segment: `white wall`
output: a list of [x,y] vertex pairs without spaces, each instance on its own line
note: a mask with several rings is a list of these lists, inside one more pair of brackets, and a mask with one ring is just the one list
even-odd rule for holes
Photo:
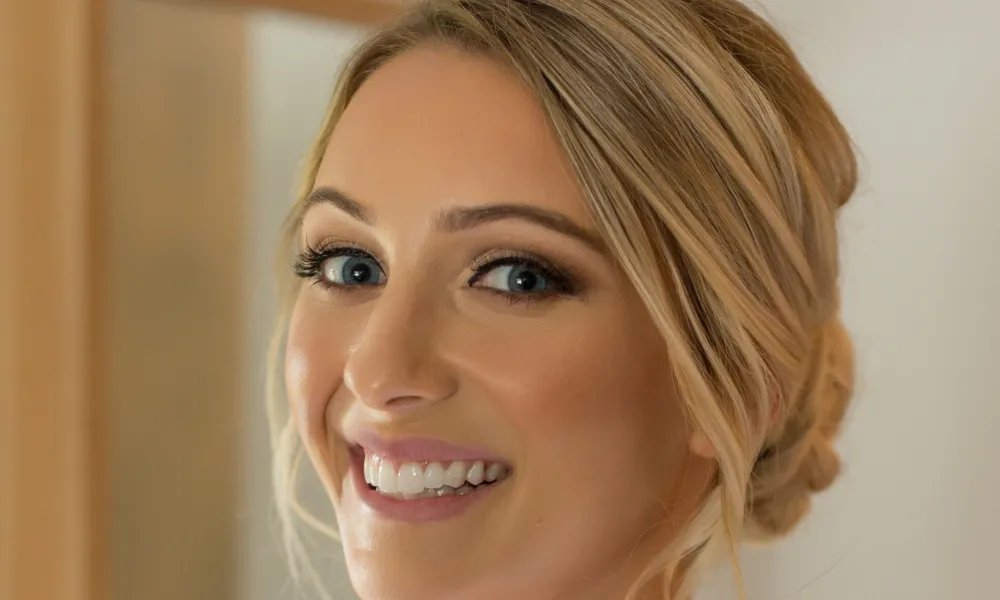
[[[1000,368],[1000,267],[1000,160],[994,151],[1000,142],[1000,4],[975,0],[763,0],[765,9],[801,54],[856,139],[864,160],[862,189],[843,216],[845,317],[856,338],[860,363],[859,391],[842,444],[846,472],[835,488],[818,499],[813,515],[790,540],[771,548],[746,550],[744,560],[750,600],[793,600],[1000,598],[1000,580],[994,570],[1000,561],[1000,465],[1000,452],[988,437],[1000,426],[1000,392],[994,375]],[[262,345],[273,304],[264,289],[274,232],[289,201],[296,165],[314,132],[344,50],[358,39],[360,31],[271,16],[262,16],[254,29],[255,237],[260,243],[247,259],[255,284],[248,326],[255,344],[248,356],[250,390],[260,389]],[[266,519],[268,454],[260,394],[252,395],[248,415],[252,435],[247,441],[245,590],[241,600],[278,599],[285,578]],[[733,598],[722,575],[701,597],[712,600]],[[341,586],[336,598],[350,598]],[[335,567],[330,578],[343,577]]]
[[[853,599],[922,600],[1000,598],[1000,512],[1000,449],[992,437],[1000,426],[1000,264],[1000,162],[996,149],[1000,142],[1000,4],[975,0],[771,0],[763,2],[774,21],[798,50],[856,139],[865,163],[862,188],[843,216],[845,315],[860,353],[859,392],[841,445],[846,471],[842,480],[816,503],[814,514],[791,539],[773,548],[746,551],[744,563],[751,600],[836,600]],[[730,598],[718,585],[705,598]]]

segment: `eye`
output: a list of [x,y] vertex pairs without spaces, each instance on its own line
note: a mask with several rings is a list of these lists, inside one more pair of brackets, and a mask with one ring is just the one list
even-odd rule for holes
[[483,287],[488,287],[503,292],[513,294],[536,294],[549,291],[551,285],[546,275],[538,269],[534,269],[529,266],[513,264],[515,265],[502,265],[493,268],[478,279],[477,283]]
[[502,297],[512,304],[521,302],[528,303],[578,295],[581,289],[578,278],[566,269],[559,267],[540,256],[530,253],[515,252],[488,256],[479,261],[480,266],[474,268],[474,273],[468,283],[469,287],[480,289]]
[[328,288],[345,289],[384,285],[387,279],[385,273],[378,260],[366,251],[353,247],[345,246],[322,249],[307,248],[299,257],[294,266],[294,271],[299,277],[312,280]]
[[379,265],[373,258],[350,255],[336,255],[323,260],[319,269],[321,277],[328,283],[339,286],[363,286],[380,285],[384,283],[386,278]]

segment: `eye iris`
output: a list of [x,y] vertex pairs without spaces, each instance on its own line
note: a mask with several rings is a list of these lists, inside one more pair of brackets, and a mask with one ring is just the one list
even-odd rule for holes
[[371,266],[362,260],[354,258],[345,261],[342,271],[343,279],[346,283],[363,285],[372,281],[374,272]]
[[508,286],[512,291],[525,292],[536,292],[545,288],[545,282],[544,278],[529,270],[525,269],[516,269],[511,269],[508,279]]
[[377,285],[381,283],[381,271],[377,263],[365,257],[335,256],[324,261],[322,271],[324,279],[334,284],[348,286],[360,286]]

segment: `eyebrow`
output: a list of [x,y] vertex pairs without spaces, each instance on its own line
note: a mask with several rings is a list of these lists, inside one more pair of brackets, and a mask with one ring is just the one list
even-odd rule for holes
[[375,223],[374,217],[368,209],[338,190],[328,187],[320,187],[313,190],[307,198],[302,208],[301,214],[302,218],[308,210],[315,204],[326,204],[334,206],[355,219],[371,226]]
[[[458,232],[474,228],[489,223],[511,219],[529,222],[578,240],[597,253],[608,256],[608,249],[602,237],[596,233],[581,226],[562,214],[530,205],[513,203],[511,204],[494,204],[470,207],[457,207],[445,210],[438,214],[434,221],[435,228],[447,232]],[[355,219],[369,226],[375,226],[375,216],[369,208],[340,191],[330,187],[320,187],[313,190],[306,199],[301,212],[303,216],[314,204],[325,204],[333,206]]]

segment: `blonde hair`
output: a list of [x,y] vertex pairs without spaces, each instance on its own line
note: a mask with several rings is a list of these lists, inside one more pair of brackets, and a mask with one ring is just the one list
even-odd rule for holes
[[[632,599],[654,579],[664,583],[663,597],[687,597],[706,567],[725,554],[731,558],[742,594],[736,548],[745,539],[768,539],[789,532],[808,510],[812,493],[830,486],[840,467],[832,444],[852,393],[853,359],[850,342],[839,316],[837,214],[856,186],[856,164],[848,134],[782,37],[758,15],[732,0],[441,0],[415,6],[395,25],[375,35],[356,51],[340,78],[328,115],[309,157],[302,193],[286,227],[286,243],[292,247],[302,200],[312,186],[333,126],[366,78],[399,53],[424,43],[444,43],[494,58],[514,71],[536,95],[573,167],[594,218],[618,262],[642,298],[671,352],[671,369],[692,427],[704,433],[719,456],[716,483],[681,536],[660,552],[627,594]],[[275,474],[279,513],[286,526],[286,544],[293,553],[302,546],[290,523],[296,514],[320,529],[326,526],[300,509],[295,498],[295,475],[302,453],[292,419],[280,419],[274,410]],[[272,350],[280,356],[280,333]]]

